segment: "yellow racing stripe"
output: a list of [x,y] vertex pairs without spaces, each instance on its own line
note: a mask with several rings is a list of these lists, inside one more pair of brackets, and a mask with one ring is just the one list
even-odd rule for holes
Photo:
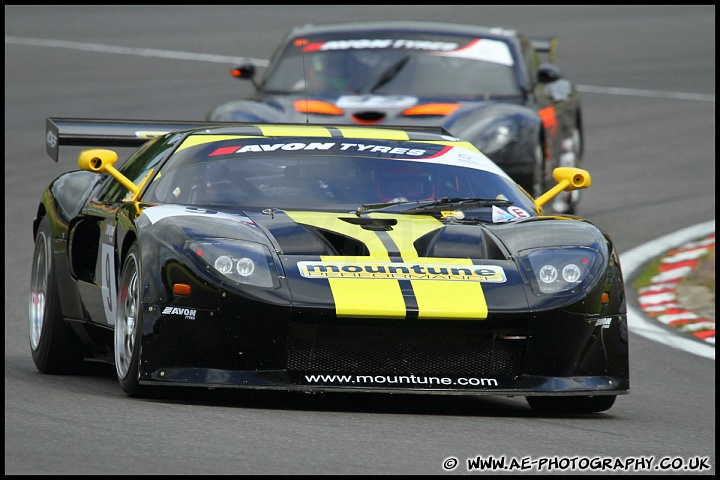
[[[461,282],[442,280],[411,280],[412,286],[418,304],[419,318],[468,319],[487,319],[488,310],[482,287],[480,282]],[[399,248],[404,261],[410,262],[420,260],[413,244],[417,238],[442,226],[441,222],[433,217],[406,217],[398,216],[398,226],[388,233]],[[472,265],[472,261],[468,259],[428,258],[421,258],[422,264],[443,264]]]
[[[404,318],[406,314],[405,302],[398,281],[393,279],[377,279],[373,280],[352,278],[332,278],[328,279],[336,307],[336,314],[340,317],[391,318]],[[308,212],[288,211],[287,214],[296,222],[335,232],[361,241],[366,245],[370,253],[370,257],[336,257],[322,256],[320,260],[332,262],[346,261],[351,262],[367,261],[380,262],[391,262],[387,251],[376,233],[362,228],[339,219],[337,215],[319,212]]]
[[407,133],[401,130],[378,129],[368,128],[360,128],[350,126],[352,127],[337,127],[344,137],[353,138],[377,139],[396,140],[408,140],[409,138]]
[[183,141],[179,148],[178,146],[177,152],[194,146],[226,140],[238,139],[255,138],[264,138],[259,136],[251,136],[229,135],[191,135]]
[[319,126],[311,126],[298,124],[300,125],[257,125],[264,135],[270,137],[276,136],[307,137],[331,137],[331,133],[327,128]]
[[[340,317],[406,318],[406,307],[399,281],[394,279],[342,278],[328,278],[336,307],[336,314]],[[488,309],[480,281],[453,281],[445,279],[410,280],[417,303],[420,319],[487,319]],[[359,225],[343,221],[337,215],[320,212],[308,212],[288,211],[288,215],[298,223],[310,225],[347,236],[364,243],[369,251],[369,256],[342,256],[322,256],[321,261],[332,263],[346,262],[353,263],[384,262],[391,263],[387,249],[376,232],[365,230]],[[442,227],[443,223],[431,216],[403,216],[375,213],[368,215],[373,218],[391,218],[397,220],[397,225],[387,233],[397,247],[404,262],[428,265],[472,265],[472,259],[446,258],[420,258],[413,243],[424,235]]]

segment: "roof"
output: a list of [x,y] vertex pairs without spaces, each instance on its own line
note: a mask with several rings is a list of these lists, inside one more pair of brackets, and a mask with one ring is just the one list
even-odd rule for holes
[[343,32],[386,31],[399,32],[404,31],[413,32],[430,32],[443,34],[492,36],[505,37],[518,37],[518,31],[501,27],[494,27],[442,22],[416,21],[403,21],[375,21],[309,24],[295,27],[291,31],[291,36],[298,36],[314,34],[325,34]]

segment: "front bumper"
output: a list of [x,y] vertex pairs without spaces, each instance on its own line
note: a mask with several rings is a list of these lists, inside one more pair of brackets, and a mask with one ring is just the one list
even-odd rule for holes
[[624,313],[600,318],[564,311],[517,315],[508,314],[483,321],[343,319],[306,313],[302,322],[292,315],[290,308],[266,305],[261,316],[253,315],[246,309],[233,309],[236,315],[224,317],[217,312],[197,312],[194,318],[168,318],[160,316],[147,324],[142,341],[141,384],[214,388],[242,388],[316,392],[365,392],[492,395],[617,395],[629,392],[627,325]]

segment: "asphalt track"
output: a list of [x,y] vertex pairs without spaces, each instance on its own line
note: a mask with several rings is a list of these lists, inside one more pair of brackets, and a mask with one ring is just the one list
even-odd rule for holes
[[[631,395],[621,396],[608,412],[586,416],[533,414],[522,398],[477,398],[351,395],[268,395],[257,393],[146,401],[125,398],[112,373],[81,377],[54,377],[36,373],[27,342],[27,295],[32,244],[29,226],[42,189],[54,176],[74,166],[73,152],[55,165],[44,152],[44,119],[48,116],[190,120],[201,118],[215,104],[250,94],[250,87],[229,77],[228,70],[240,57],[268,60],[279,38],[293,24],[360,19],[432,19],[514,27],[534,35],[557,34],[559,41],[558,64],[567,77],[576,81],[583,98],[588,168],[594,185],[583,194],[578,213],[609,231],[621,251],[627,286],[648,257],[680,244],[696,227],[715,220],[715,5],[546,5],[532,6],[464,5],[406,6],[349,5],[330,7],[295,5],[191,6],[127,5],[89,6],[7,5],[5,13],[5,474],[411,474],[482,473],[465,462],[478,456],[523,459],[602,459],[611,467],[569,469],[561,463],[543,473],[715,474],[715,347],[684,337],[668,341],[657,323],[646,325],[630,290]],[[499,470],[494,473],[528,473],[538,471],[536,462],[531,469]],[[453,457],[461,465],[445,469]]]

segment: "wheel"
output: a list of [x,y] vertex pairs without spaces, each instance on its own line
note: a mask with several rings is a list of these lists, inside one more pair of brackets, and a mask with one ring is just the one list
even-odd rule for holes
[[[562,192],[553,199],[552,204],[552,212],[562,214],[576,215],[581,192],[580,190],[575,190],[571,192]],[[572,137],[566,141],[573,142],[568,152],[563,153],[560,163],[564,167],[580,167],[580,163],[583,149],[581,132],[580,127],[576,125],[573,130]]]
[[118,308],[116,318],[114,341],[114,354],[117,377],[124,392],[131,397],[144,397],[147,390],[139,386],[140,336],[142,325],[141,293],[142,289],[139,248],[136,241],[130,248],[123,264],[118,289]]
[[33,360],[39,372],[49,374],[73,374],[82,372],[84,364],[84,353],[80,340],[63,318],[60,303],[55,269],[49,220],[45,216],[41,221],[35,239],[31,276],[31,284],[29,302],[29,341]]
[[537,198],[546,192],[545,177],[545,162],[544,151],[541,143],[538,143],[534,149],[534,157],[532,179],[532,183],[529,187],[528,191],[532,194],[533,198]]
[[550,413],[593,413],[605,411],[612,407],[616,399],[616,395],[604,395],[600,396],[529,396],[525,398],[532,409],[539,412]]
[[[581,167],[581,163],[584,145],[583,144],[582,134],[579,126],[577,124],[573,131],[573,151],[575,160],[574,167]],[[577,213],[577,206],[580,200],[581,190],[576,190],[570,193],[570,205],[568,213],[574,215]]]

